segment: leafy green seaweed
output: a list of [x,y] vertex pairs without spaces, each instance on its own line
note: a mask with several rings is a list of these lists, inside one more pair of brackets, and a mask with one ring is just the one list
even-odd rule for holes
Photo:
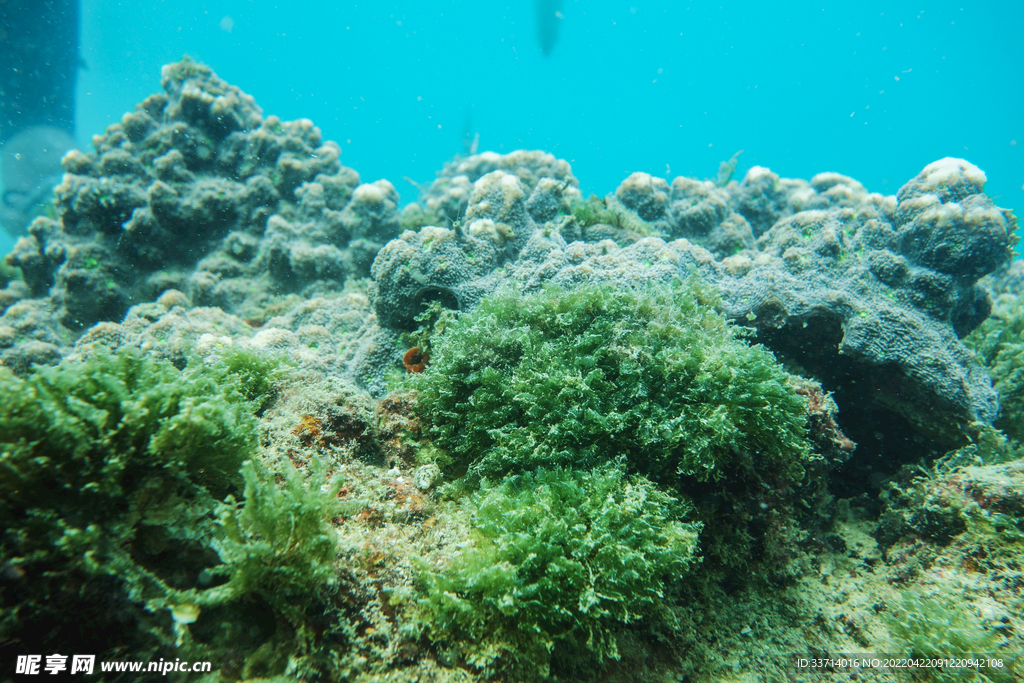
[[[902,592],[899,605],[882,615],[904,656],[926,658],[949,658],[973,655],[1000,658],[998,647],[1004,639],[997,630],[985,627],[977,613],[959,596],[942,594],[928,595],[917,589],[909,589]],[[962,681],[1001,683],[1017,680],[1009,667],[1001,668],[974,669],[970,668],[929,668],[921,670],[927,679],[939,683]]]
[[472,312],[462,316],[434,339],[431,366],[408,382],[418,393],[420,410],[426,416],[433,444],[451,455],[453,472],[468,471],[479,476],[494,476],[545,467],[589,467],[627,454],[631,469],[647,474],[716,479],[726,466],[752,452],[793,480],[799,480],[807,453],[805,402],[788,382],[788,377],[767,349],[746,344],[740,331],[714,308],[715,296],[694,281],[634,289],[593,284],[569,292],[552,287],[526,297],[509,290],[486,299]]
[[[330,657],[316,645],[324,634],[313,623],[331,610],[336,591],[334,531],[328,523],[335,513],[337,489],[315,465],[308,480],[287,463],[275,474],[250,459],[257,454],[256,420],[251,413],[266,394],[269,365],[238,354],[212,369],[198,362],[180,371],[170,363],[131,348],[36,369],[23,379],[0,367],[0,563],[6,579],[0,586],[0,653],[66,651],[92,652],[108,657],[146,659],[165,654],[215,660],[229,674],[262,675],[294,670],[330,670]],[[329,629],[344,631],[349,622],[336,618]]]
[[685,521],[690,509],[642,477],[626,477],[622,460],[585,473],[558,469],[542,469],[483,486],[466,504],[472,513],[475,543],[457,553],[440,572],[422,565],[426,596],[419,603],[429,617],[427,626],[435,638],[451,641],[463,659],[486,674],[514,671],[517,681],[547,676],[552,649],[557,645],[583,658],[618,658],[617,643],[608,626],[615,623],[627,624],[643,617],[662,596],[665,581],[683,575],[697,559],[697,524]]

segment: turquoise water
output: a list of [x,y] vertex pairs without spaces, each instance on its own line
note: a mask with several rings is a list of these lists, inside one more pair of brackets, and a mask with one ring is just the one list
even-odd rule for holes
[[93,0],[82,5],[81,46],[85,67],[78,78],[77,137],[83,144],[159,87],[160,67],[187,54],[212,66],[222,78],[253,95],[264,111],[288,119],[307,117],[343,147],[342,162],[358,171],[364,181],[391,179],[406,203],[417,193],[404,177],[423,183],[478,133],[480,150],[544,149],[570,161],[585,193],[607,194],[634,170],[662,176],[714,177],[719,163],[742,149],[737,174],[754,165],[767,166],[782,176],[808,178],[820,171],[837,171],[860,180],[871,190],[891,195],[926,164],[944,156],[963,157],[982,168],[990,179],[986,189],[1000,207],[1024,207],[1024,76],[1019,48],[1024,3],[790,2],[562,2],[556,44],[546,58],[539,49],[535,3],[415,2],[387,3],[273,3],[256,0],[209,2],[124,2]]

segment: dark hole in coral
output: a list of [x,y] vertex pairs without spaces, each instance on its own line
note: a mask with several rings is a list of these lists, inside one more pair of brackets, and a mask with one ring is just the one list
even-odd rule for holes
[[461,310],[462,306],[458,297],[452,290],[445,287],[435,286],[428,286],[421,289],[416,295],[411,318],[414,318],[424,312],[435,301],[445,308],[453,310]]
[[720,479],[705,481],[689,475],[679,475],[674,485],[684,499],[693,504],[695,518],[703,524],[701,549],[703,570],[715,577],[720,587],[728,593],[749,587],[746,569],[759,564],[774,562],[773,550],[783,542],[777,526],[772,524],[772,518],[777,511],[786,519],[792,514],[789,501],[794,497],[787,485],[774,480],[775,471],[770,467],[757,467],[753,461],[748,460],[731,464],[719,469]]
[[927,436],[904,416],[884,404],[880,392],[886,391],[878,379],[885,374],[878,368],[869,368],[847,356],[839,355],[838,349],[843,337],[841,321],[835,316],[818,315],[796,324],[790,323],[776,329],[759,329],[757,340],[774,352],[780,361],[794,366],[793,370],[819,380],[839,406],[838,424],[844,434],[856,443],[857,447],[849,459],[830,474],[829,491],[838,498],[853,498],[865,493],[874,499],[884,481],[895,475],[904,464],[934,459],[946,451],[941,444]]

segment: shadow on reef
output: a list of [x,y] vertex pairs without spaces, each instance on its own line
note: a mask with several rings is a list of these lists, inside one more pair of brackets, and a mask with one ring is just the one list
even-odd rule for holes
[[839,347],[843,336],[842,321],[832,316],[822,315],[797,323],[788,323],[779,328],[759,330],[756,339],[773,351],[780,360],[819,380],[841,409],[840,417],[843,433],[856,444],[856,450],[829,476],[829,491],[838,498],[855,498],[866,494],[873,500],[882,484],[908,464],[931,461],[950,450],[942,441],[927,437],[899,412],[879,403],[879,395],[887,395],[886,403],[907,400],[901,394],[900,368],[894,366],[883,370],[864,366],[848,356],[836,355],[831,350]]

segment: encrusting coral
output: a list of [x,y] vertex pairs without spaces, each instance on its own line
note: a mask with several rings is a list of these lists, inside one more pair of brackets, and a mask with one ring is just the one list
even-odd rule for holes
[[209,68],[187,59],[164,67],[161,81],[165,92],[151,96],[93,140],[95,153],[72,152],[64,159],[65,179],[55,190],[57,218],[39,218],[6,260],[21,269],[25,280],[0,299],[9,303],[29,296],[56,310],[57,320],[69,337],[100,321],[120,321],[130,306],[155,300],[169,288],[184,292],[194,305],[215,305],[247,319],[266,319],[268,305],[298,293],[339,291],[347,278],[366,277],[377,250],[398,233],[398,194],[388,181],[360,184],[357,173],[339,164],[340,149],[307,120],[284,122],[273,116],[264,117],[251,97],[218,78]]

